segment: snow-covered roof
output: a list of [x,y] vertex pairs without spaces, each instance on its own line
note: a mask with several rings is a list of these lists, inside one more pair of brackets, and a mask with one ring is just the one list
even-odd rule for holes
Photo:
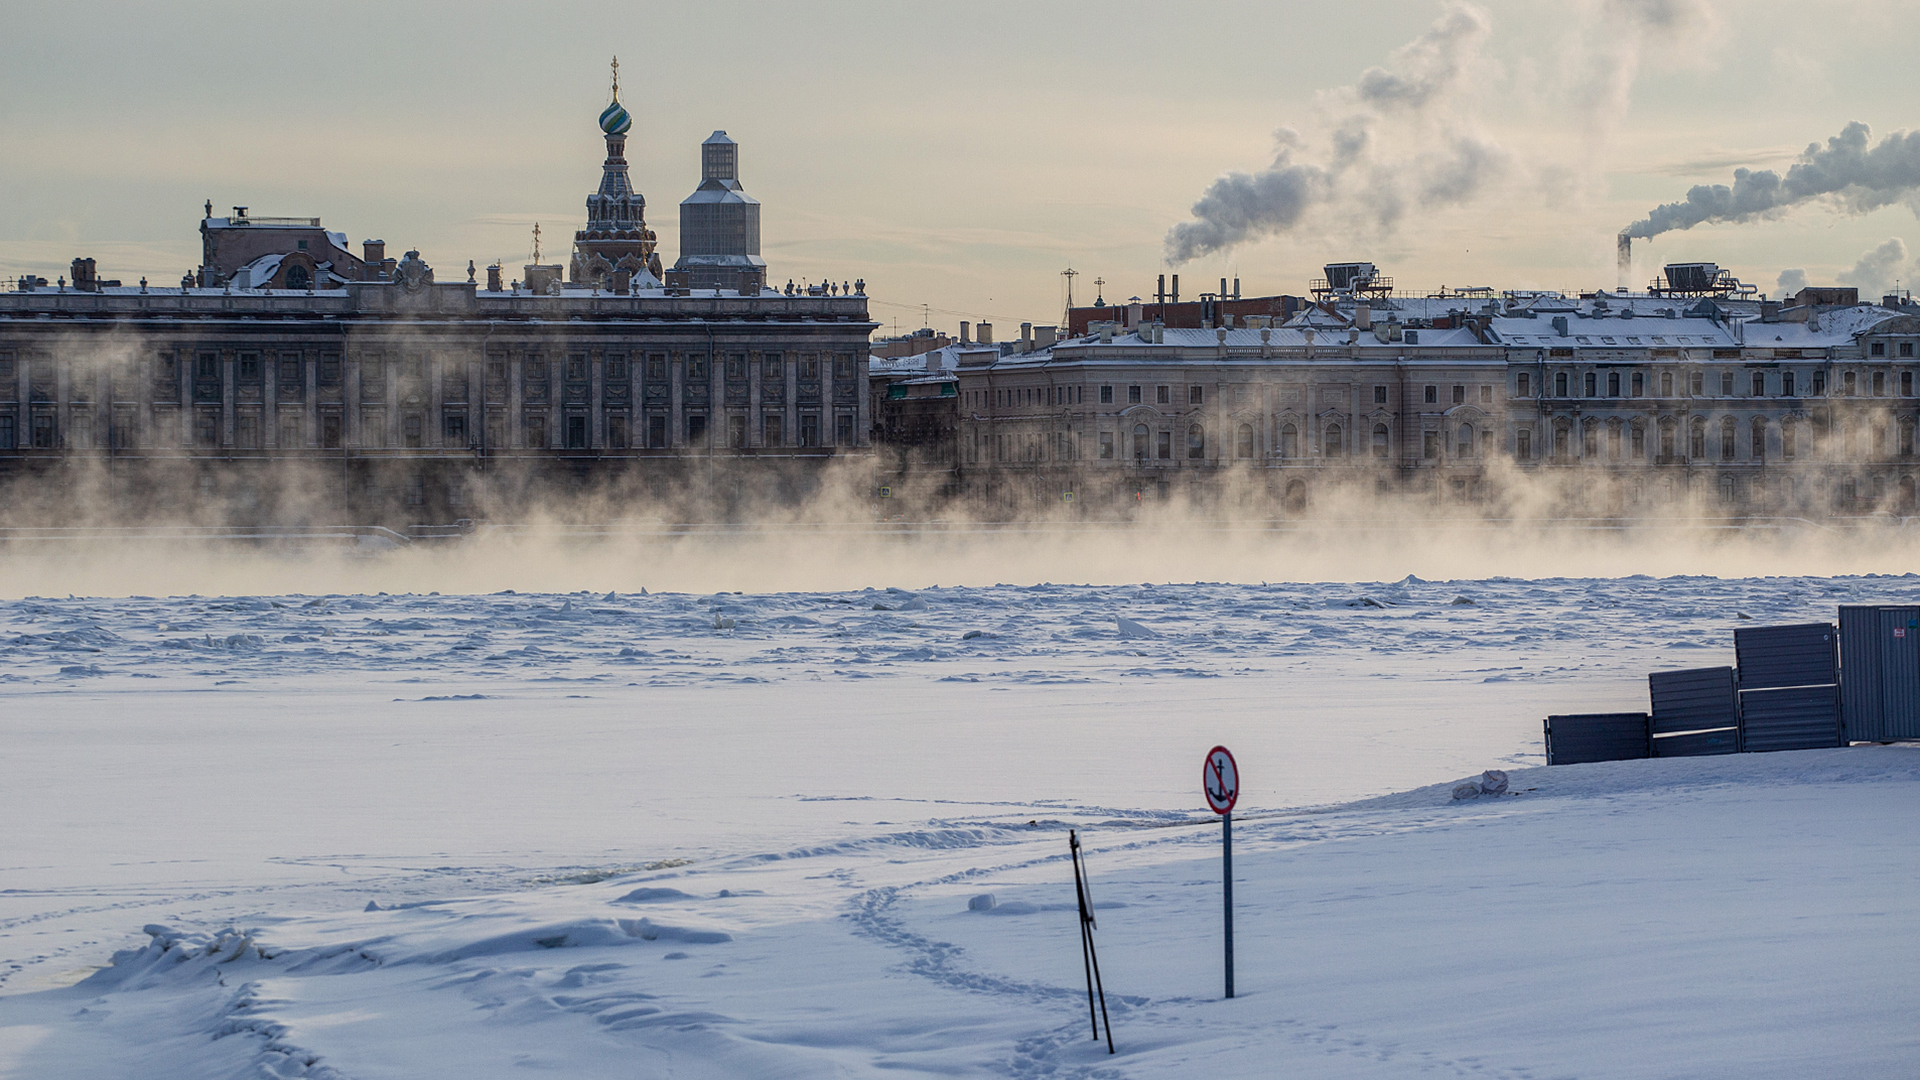
[[[1739,345],[1730,327],[1706,318],[1631,317],[1596,317],[1579,311],[1563,315],[1542,314],[1527,318],[1496,316],[1489,320],[1489,336],[1498,343],[1517,348],[1638,349],[1657,348],[1730,348]],[[1559,321],[1565,321],[1566,333],[1560,332]]]

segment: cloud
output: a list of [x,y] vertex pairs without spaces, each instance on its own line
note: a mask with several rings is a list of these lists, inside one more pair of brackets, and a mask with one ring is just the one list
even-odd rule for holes
[[1783,295],[1791,296],[1808,286],[1808,280],[1803,268],[1787,268],[1780,273],[1777,280],[1777,286]]
[[1908,250],[1902,239],[1896,237],[1889,239],[1862,255],[1852,268],[1838,275],[1839,283],[1857,287],[1864,298],[1871,296],[1877,298],[1890,290],[1896,280],[1908,266]]
[[1772,170],[1736,169],[1732,185],[1696,185],[1683,200],[1660,205],[1625,231],[1635,238],[1648,238],[1706,222],[1735,223],[1772,218],[1794,207],[1825,196],[1844,212],[1861,213],[1903,200],[1911,204],[1920,185],[1920,132],[1896,132],[1869,148],[1871,129],[1855,120],[1825,144],[1810,143],[1783,175]]

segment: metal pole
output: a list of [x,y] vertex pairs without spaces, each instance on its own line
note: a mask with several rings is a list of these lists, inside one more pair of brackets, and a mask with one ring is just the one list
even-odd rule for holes
[[1091,943],[1086,900],[1079,858],[1079,845],[1076,831],[1070,830],[1070,852],[1073,862],[1080,930],[1083,947],[1083,969],[1086,979],[1092,1036],[1096,1041],[1099,1037],[1098,1017],[1095,1013],[1095,998],[1091,965]]
[[1231,830],[1231,812],[1222,815],[1223,833],[1223,872],[1224,922],[1225,998],[1234,998],[1233,907],[1232,892]]

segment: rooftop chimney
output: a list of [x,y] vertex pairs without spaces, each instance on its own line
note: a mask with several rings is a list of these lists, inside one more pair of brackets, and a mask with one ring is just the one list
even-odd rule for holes
[[1156,292],[1156,304],[1164,304],[1166,300],[1166,275],[1163,273],[1158,276],[1158,282]]
[[1021,352],[1030,352],[1033,348],[1033,328],[1031,322],[1022,322],[1020,326]]
[[959,325],[959,343],[963,345],[970,344],[969,334],[971,325],[969,321],[961,321]]
[[1179,275],[1175,274],[1171,276],[1171,297],[1170,302],[1175,304],[1179,303]]
[[1617,248],[1618,286],[1621,291],[1627,291],[1629,287],[1631,274],[1631,237],[1624,232],[1617,237]]
[[497,293],[502,291],[502,266],[497,263],[487,267],[487,291]]
[[384,248],[384,240],[374,240],[370,239],[363,241],[363,262],[371,266],[377,266],[385,260]]
[[992,323],[982,321],[977,325],[977,343],[981,345],[993,345]]

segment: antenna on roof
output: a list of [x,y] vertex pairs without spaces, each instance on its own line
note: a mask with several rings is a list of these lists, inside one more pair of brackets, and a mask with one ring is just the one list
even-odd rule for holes
[[533,225],[532,235],[533,249],[532,262],[536,265],[540,264],[541,255],[540,246],[540,238],[541,232],[539,223],[537,222]]
[[1062,327],[1066,326],[1071,321],[1067,314],[1073,306],[1072,289],[1073,278],[1080,273],[1069,266],[1060,273],[1066,284],[1066,312],[1063,312]]

